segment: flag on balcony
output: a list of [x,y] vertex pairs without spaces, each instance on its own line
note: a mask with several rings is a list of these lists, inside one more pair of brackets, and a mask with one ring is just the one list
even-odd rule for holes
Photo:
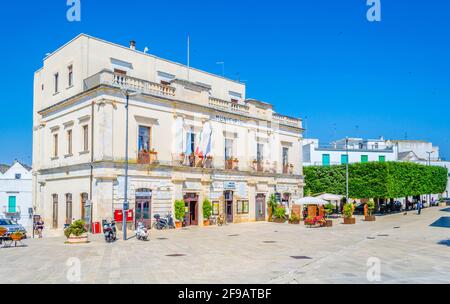
[[203,129],[200,135],[199,141],[196,150],[196,155],[200,157],[207,157],[210,152],[211,152],[211,140],[212,130],[210,122],[206,122],[203,127]]

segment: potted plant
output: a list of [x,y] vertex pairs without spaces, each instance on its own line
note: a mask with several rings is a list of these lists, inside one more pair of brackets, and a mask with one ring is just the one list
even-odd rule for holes
[[376,221],[376,219],[374,215],[373,216],[373,212],[375,209],[375,203],[373,199],[370,199],[367,203],[368,215],[365,216],[365,221],[367,221],[371,222]]
[[2,237],[8,232],[7,228],[1,227],[0,228],[0,237]]
[[353,216],[354,212],[354,205],[351,203],[346,203],[344,206],[343,210],[344,218],[344,224],[356,224],[356,220]]
[[88,231],[86,228],[86,223],[82,220],[78,220],[74,222],[68,227],[68,228],[64,230],[64,233],[67,239],[66,243],[71,244],[89,243],[88,242],[88,237],[87,233]]
[[444,198],[442,196],[439,200],[439,207],[446,207],[447,205],[447,204]]
[[332,227],[333,223],[334,222],[330,219],[331,213],[332,215],[335,209],[335,205],[331,204],[333,203],[327,203],[329,204],[325,205],[326,223],[325,226],[328,227]]
[[148,164],[150,162],[150,158],[149,153],[146,149],[142,149],[144,150],[139,151],[138,158],[138,163],[141,164]]
[[289,224],[300,224],[300,217],[296,214],[293,213],[290,217],[289,220]]
[[185,202],[182,200],[178,200],[176,201],[175,202],[175,210],[176,228],[182,228],[182,224],[185,217]]
[[275,209],[278,205],[277,199],[275,194],[272,194],[269,199],[268,204],[268,211],[269,221],[270,223],[273,219],[273,216]]
[[205,164],[205,168],[212,168],[213,157],[211,156],[207,156],[206,159]]
[[294,171],[294,165],[290,164],[288,168],[288,171],[290,175],[293,175]]
[[210,224],[210,218],[212,214],[212,206],[211,202],[207,199],[205,199],[203,203],[203,212],[204,226],[209,226]]
[[286,213],[285,208],[284,208],[281,206],[277,206],[274,211],[273,216],[275,224],[276,223],[285,223],[286,221]]

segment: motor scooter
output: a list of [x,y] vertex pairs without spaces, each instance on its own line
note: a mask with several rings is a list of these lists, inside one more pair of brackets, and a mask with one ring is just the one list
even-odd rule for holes
[[111,243],[117,240],[117,230],[115,221],[109,222],[104,221],[103,231],[106,243]]
[[143,222],[139,222],[137,226],[137,228],[135,232],[136,237],[138,240],[147,241],[149,237],[148,230],[145,226]]

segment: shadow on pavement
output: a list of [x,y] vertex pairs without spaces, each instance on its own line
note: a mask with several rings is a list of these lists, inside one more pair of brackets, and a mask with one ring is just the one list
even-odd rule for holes
[[430,227],[448,228],[450,228],[450,217],[441,217],[441,218],[437,220],[437,221],[430,225]]

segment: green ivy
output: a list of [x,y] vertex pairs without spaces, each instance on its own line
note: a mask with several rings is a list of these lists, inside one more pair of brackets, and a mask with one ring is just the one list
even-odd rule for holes
[[[373,162],[371,163],[361,163],[349,165],[349,196],[352,198],[395,198],[419,195],[443,193],[446,190],[448,173],[446,168],[434,166],[428,166],[414,163],[402,162]],[[345,166],[334,166],[322,167],[314,166],[304,168],[305,180],[306,184],[305,191],[309,191],[312,193],[331,193],[341,195],[346,195],[346,171]]]

